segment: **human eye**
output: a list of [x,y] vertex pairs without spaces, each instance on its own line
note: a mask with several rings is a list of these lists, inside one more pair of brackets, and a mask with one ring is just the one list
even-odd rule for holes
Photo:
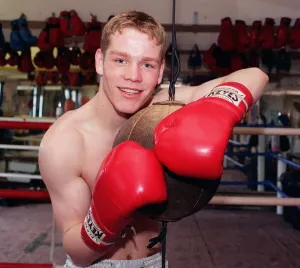
[[149,63],[145,63],[142,65],[146,68],[154,68],[154,65]]
[[118,58],[113,60],[115,61],[113,62],[116,62],[118,64],[124,64],[127,62],[123,59]]

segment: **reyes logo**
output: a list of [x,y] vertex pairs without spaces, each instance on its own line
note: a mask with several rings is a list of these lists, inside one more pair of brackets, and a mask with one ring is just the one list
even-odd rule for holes
[[104,232],[99,228],[94,219],[91,212],[91,210],[90,208],[87,217],[85,218],[84,225],[86,231],[90,238],[98,245],[102,244],[107,245],[111,244],[110,243],[104,242],[105,236],[106,236]]
[[238,106],[245,96],[245,94],[240,91],[236,90],[235,88],[229,87],[218,87],[213,90],[213,91],[209,93],[206,97],[216,97],[221,98],[230,102],[237,106]]

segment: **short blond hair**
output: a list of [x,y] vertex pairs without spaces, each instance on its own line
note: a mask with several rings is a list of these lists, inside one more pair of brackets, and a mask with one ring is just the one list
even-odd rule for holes
[[104,55],[108,48],[110,44],[110,36],[117,32],[121,33],[122,30],[126,28],[131,28],[135,29],[140,32],[147,34],[151,39],[155,39],[157,41],[157,45],[161,45],[161,59],[163,60],[165,56],[166,48],[166,35],[165,30],[162,25],[158,22],[151,16],[143,12],[139,11],[130,11],[128,12],[123,12],[118,14],[114,16],[108,21],[104,27],[102,32],[101,45],[101,49]]

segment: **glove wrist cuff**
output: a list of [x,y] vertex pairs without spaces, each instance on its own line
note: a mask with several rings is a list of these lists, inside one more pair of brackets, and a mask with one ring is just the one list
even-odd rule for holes
[[250,110],[253,104],[253,98],[251,92],[243,85],[239,83],[235,82],[227,82],[221,84],[217,86],[208,94],[204,97],[211,98],[220,98],[228,102],[236,107],[242,114],[242,116],[248,111]]
[[81,230],[81,236],[86,245],[93,250],[99,252],[104,252],[110,248],[115,242],[119,237],[114,237],[108,234],[103,230],[100,228],[94,217],[92,212],[92,208],[90,208],[87,215],[84,220]]

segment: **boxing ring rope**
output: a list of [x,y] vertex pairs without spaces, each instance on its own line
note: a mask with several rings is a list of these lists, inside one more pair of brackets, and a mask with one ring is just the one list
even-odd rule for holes
[[282,135],[289,136],[296,136],[300,135],[300,128],[278,128],[272,127],[268,128],[260,127],[235,127],[233,130],[233,134],[240,134],[255,135],[274,136],[284,136]]
[[23,190],[5,189],[0,189],[0,198],[7,198],[22,199],[26,199],[45,200],[49,200],[49,193],[46,191],[42,190],[36,191],[38,190]]
[[230,143],[236,146],[244,147],[248,145],[246,143],[242,143],[234,140],[229,140]]
[[[238,168],[243,168],[244,165],[235,160],[228,155],[226,155],[224,156],[223,165],[226,166],[227,166],[227,161],[229,161],[234,164],[234,165],[240,167]],[[231,154],[234,155],[234,153]]]
[[[277,188],[270,182],[268,183],[256,183],[259,185],[270,185],[277,192],[278,196],[276,197],[262,197],[258,196],[254,197],[250,197],[236,196],[237,197],[229,196],[216,196],[211,200],[210,204],[217,205],[249,205],[272,206],[276,206],[280,208],[283,206],[300,206],[300,198],[290,198],[286,195],[282,197],[282,191],[280,194],[281,188],[280,190],[281,185]],[[49,199],[49,195],[47,191],[20,190],[10,190],[4,189],[0,191],[0,197],[5,198],[14,198],[37,199]],[[41,179],[40,175],[23,174],[13,173],[0,173],[0,177],[19,177]],[[278,159],[278,163],[285,161],[289,164],[295,167],[300,167],[300,166],[286,159],[275,154],[269,154],[269,155]],[[29,146],[20,146],[16,147],[21,150],[26,148]],[[0,147],[5,148],[4,143]],[[237,165],[242,165],[236,161],[235,161]],[[39,146],[34,146],[36,150]]]
[[[47,130],[57,119],[46,119],[24,118],[16,118],[2,117],[0,121],[0,128],[19,129],[38,129]],[[259,137],[270,135],[288,135],[292,136],[296,135],[300,135],[300,129],[284,128],[274,128],[252,127],[235,127],[233,130],[233,134],[241,134],[260,135]],[[28,150],[38,150],[39,146],[8,145],[4,144],[0,144],[0,149]],[[22,178],[43,179],[38,175],[33,175],[17,173],[0,173],[0,177],[15,177]],[[278,157],[278,170],[280,175],[285,172],[286,166],[281,163],[282,162]],[[226,200],[226,198],[233,198],[231,197],[225,197],[223,196],[211,201],[220,204],[231,201]],[[242,167],[242,165],[233,159],[228,156],[230,155],[225,155],[223,159],[229,160],[240,167]],[[264,181],[264,177],[260,179],[264,173],[262,166],[259,170],[263,170],[258,176],[258,181]],[[259,150],[258,155],[260,157],[264,157],[264,150]],[[231,140],[230,142],[236,145],[239,143]],[[282,203],[283,207],[287,203],[285,199]],[[248,199],[243,200],[248,204],[250,201]],[[263,185],[258,184],[258,187],[263,187]],[[282,185],[277,185],[280,190]],[[278,203],[278,199],[274,204],[277,205]],[[263,161],[258,161],[258,167],[260,163]],[[25,196],[29,197],[26,192]],[[4,196],[8,197],[9,193]],[[245,146],[245,143],[240,145]],[[263,191],[263,188],[258,189]],[[236,201],[240,204],[239,200]]]
[[0,128],[11,129],[25,129],[46,130],[54,123],[56,119],[47,119],[19,118],[1,117],[0,124]]
[[[258,182],[247,182],[243,183],[239,182],[221,182],[221,184],[230,185],[247,185],[254,184],[259,187],[270,186],[276,193],[278,197],[259,197],[261,196],[253,197],[236,197],[233,199],[223,200],[216,196],[216,199],[212,200],[211,204],[236,205],[240,204],[249,205],[254,205],[269,206],[270,203],[276,205],[276,212],[279,216],[283,214],[283,206],[296,206],[300,210],[299,202],[298,201],[300,198],[291,198],[282,192],[282,184],[280,178],[282,174],[286,172],[287,168],[287,165],[300,169],[300,165],[297,164],[283,157],[279,154],[270,152],[262,153],[251,153],[243,152],[239,153],[232,152],[228,153],[225,153],[224,159],[229,158],[227,155],[236,155],[251,156],[255,155],[272,158],[277,159],[277,187],[272,182],[268,181],[260,181],[258,177]],[[242,169],[245,167],[242,164],[230,157],[230,161],[239,168]],[[291,201],[291,205],[288,204],[290,202],[285,199],[289,199]],[[258,189],[258,192],[263,192]],[[265,200],[261,198],[267,198]]]
[[[0,128],[11,129],[24,129],[47,130],[55,121],[55,119],[39,119],[17,118],[1,118],[0,123]],[[43,200],[50,200],[49,192],[45,190],[26,190],[4,189],[0,189],[0,198],[28,199]],[[55,235],[55,221],[53,216],[52,222],[53,220],[52,237],[51,243],[50,254],[49,259],[51,263],[41,263],[37,264],[31,263],[0,263],[0,268],[14,268],[18,267],[27,268],[52,268],[50,267],[62,268],[63,266],[56,265],[54,261]],[[0,149],[13,150],[38,151],[40,146],[13,145],[9,144],[0,144]],[[0,177],[11,178],[40,179],[38,180],[42,179],[41,175],[30,174],[14,173],[0,173]]]
[[0,171],[0,177],[12,178],[16,178],[33,179],[41,179],[43,178],[39,175],[31,174],[15,173],[1,173]]
[[54,266],[51,264],[36,264],[20,263],[0,263],[0,268],[31,268],[52,268],[57,267],[57,268],[60,266]]
[[210,204],[215,205],[235,205],[240,206],[238,205],[249,206],[300,206],[300,198],[294,198],[288,197],[290,198],[278,197],[269,197],[253,196],[249,197],[241,196],[214,196],[211,201]]
[[2,144],[0,144],[0,149],[4,149],[19,150],[31,150],[35,151],[39,150],[39,146],[34,146],[18,145]]
[[[282,198],[282,193],[277,197],[246,197],[238,196],[234,197],[230,196],[216,196],[211,200],[210,204],[219,205],[249,205],[272,206],[300,206],[300,198],[289,198],[288,200],[286,195]],[[47,191],[20,190],[10,190],[4,189],[0,191],[0,197],[5,198],[13,198],[36,199],[49,199],[49,195]],[[20,178],[43,179],[40,175],[27,174],[15,173],[0,173],[0,177],[16,177]],[[39,146],[27,146],[20,145],[16,146],[9,146],[7,147],[21,150],[25,150],[28,148],[32,150],[38,150]],[[280,162],[285,161],[289,164],[295,167],[300,167],[300,166],[284,158],[272,153],[268,155],[277,158]],[[274,188],[275,186],[271,182],[267,183],[256,183],[259,185],[269,185]],[[232,162],[241,167],[243,165],[234,160]],[[0,148],[6,148],[7,145],[1,143]],[[280,188],[275,188],[275,192],[279,192]],[[252,153],[251,155],[260,155],[262,154],[256,153]],[[244,153],[244,155],[249,155],[248,153]],[[224,158],[228,157],[226,154]]]
[[[218,195],[214,196],[210,202],[210,204],[215,205],[230,205],[267,206],[276,206],[278,216],[283,214],[283,206],[294,206],[300,209],[300,198],[292,198],[287,195],[282,191],[282,187],[281,183],[279,179],[282,174],[286,171],[286,166],[290,165],[296,168],[300,168],[300,165],[293,162],[273,153],[266,153],[265,155],[268,157],[272,157],[278,159],[277,164],[277,187],[272,182],[268,181],[258,182],[254,183],[244,182],[221,181],[221,185],[245,185],[254,184],[262,186],[270,186],[276,193],[278,197],[262,197],[258,195],[249,197],[241,196],[230,196]],[[240,163],[237,164],[241,165]]]
[[[0,122],[0,128],[11,129],[34,129],[47,130],[57,119],[45,119],[19,118],[1,117]],[[258,127],[252,126],[254,127],[235,127],[233,130],[233,134],[261,135],[269,136],[270,135],[274,136],[279,135],[296,136],[300,135],[300,128],[288,128]]]
[[[30,174],[18,173],[4,173],[0,172],[0,177],[9,178],[16,178],[33,179],[37,179],[41,180],[43,178],[39,175]],[[20,150],[23,150],[30,151],[28,150],[37,151],[39,150],[39,146],[33,146],[19,145],[1,144],[0,145],[0,149]],[[1,194],[0,196],[1,198]]]
[[[282,193],[279,181],[277,187],[270,182],[266,181],[258,181],[257,185],[262,187],[269,184],[277,193],[277,197],[247,196],[231,196],[217,195],[213,197],[209,204],[214,205],[226,205],[273,206],[277,206],[277,213],[281,215],[283,206],[296,206],[300,208],[300,198],[292,198]],[[0,123],[0,128],[13,129],[32,129],[47,130],[55,121],[55,119],[44,120],[38,119],[31,119],[23,118],[19,119],[13,118],[1,118]],[[258,137],[263,137],[269,135],[300,135],[300,129],[282,128],[271,128],[249,127],[237,127],[233,129],[233,134],[261,135]],[[0,198],[17,198],[43,200],[50,200],[49,193],[45,190],[20,190],[0,189]],[[50,255],[51,264],[0,263],[0,268],[4,267],[9,268],[21,267],[44,268],[56,267],[53,261],[53,249],[52,247]],[[17,150],[29,150],[34,151],[39,149],[39,146],[14,145],[6,144],[0,144],[0,149]],[[298,166],[292,162],[285,163],[286,159],[279,155],[274,154],[270,154],[271,157],[275,157],[278,162],[278,178],[286,169],[286,165],[289,164]],[[40,175],[13,173],[0,173],[0,177],[12,177],[38,179],[43,179]],[[261,148],[258,153],[251,154],[261,157],[265,157],[266,153]],[[241,167],[243,166],[233,159],[229,161],[235,161],[234,164],[238,165]],[[224,158],[229,159],[229,155],[225,154]],[[55,223],[54,221],[53,233],[55,229]],[[240,144],[240,146],[247,146],[244,144]],[[234,144],[234,140],[230,142]],[[235,145],[239,145],[237,142]]]

